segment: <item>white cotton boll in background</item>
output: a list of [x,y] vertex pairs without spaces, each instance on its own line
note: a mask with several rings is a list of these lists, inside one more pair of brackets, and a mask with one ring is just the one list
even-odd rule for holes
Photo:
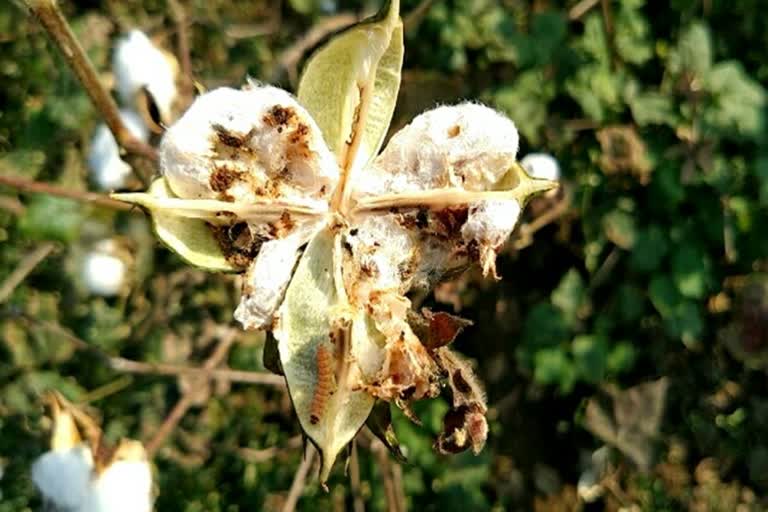
[[68,449],[48,451],[36,460],[32,467],[32,480],[45,499],[61,509],[80,511],[88,499],[93,463],[91,449],[81,444]]
[[[121,159],[119,147],[113,135],[105,123],[101,123],[97,128],[91,143],[88,158],[88,164],[91,180],[100,190],[106,191],[117,190],[125,187],[132,171],[129,165]],[[126,110],[121,110],[120,114],[123,122],[133,136],[142,141],[147,142],[149,133],[141,118],[136,113]]]
[[338,178],[338,167],[335,158],[325,144],[318,126],[305,109],[287,92],[273,87],[251,86],[245,89],[219,88],[198,97],[181,118],[166,131],[160,146],[161,168],[171,189],[177,196],[188,199],[212,198],[249,204],[257,198],[297,197],[308,199],[328,198]]
[[556,181],[560,179],[561,174],[558,162],[552,155],[544,153],[529,153],[520,162],[520,164],[532,178]]
[[150,466],[146,458],[146,453],[140,442],[123,439],[117,449],[112,462],[92,483],[90,493],[83,512],[150,512],[152,508],[152,474]]
[[177,95],[176,78],[178,71],[178,65],[172,57],[154,45],[150,39],[141,31],[134,29],[124,36],[120,38],[116,44],[112,62],[117,92],[123,104],[127,106],[134,106],[137,96],[144,88],[150,93],[164,121],[169,122],[171,118],[172,108]]
[[127,273],[127,263],[120,258],[116,243],[112,240],[103,240],[83,257],[81,273],[84,283],[88,291],[93,294],[108,297],[117,295],[121,292],[126,281]]
[[394,135],[383,151],[365,172],[358,173],[354,185],[355,195],[371,195],[452,187],[475,191],[488,190],[506,174],[514,161],[518,150],[519,136],[514,123],[507,117],[488,107],[471,102],[455,106],[444,106],[426,112],[414,118],[412,122]]

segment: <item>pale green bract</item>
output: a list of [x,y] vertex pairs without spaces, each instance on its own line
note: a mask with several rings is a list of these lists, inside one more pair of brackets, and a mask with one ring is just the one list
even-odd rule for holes
[[[421,115],[394,136],[379,155],[397,100],[403,59],[403,31],[398,0],[394,0],[376,16],[341,33],[311,56],[299,85],[298,100],[277,88],[250,83],[241,90],[221,88],[200,96],[180,120],[168,129],[160,148],[162,174],[146,193],[114,194],[116,198],[142,206],[151,213],[158,237],[191,264],[212,271],[245,271],[241,302],[234,316],[245,328],[273,330],[281,366],[302,429],[322,455],[321,482],[325,482],[337,456],[366,422],[377,399],[396,403],[409,413],[409,401],[438,396],[442,375],[451,374],[444,346],[424,344],[411,327],[409,289],[424,288],[478,260],[485,274],[495,276],[495,254],[513,230],[522,208],[531,196],[557,186],[554,182],[531,178],[516,162],[519,135],[512,121],[492,109],[473,103],[436,108]],[[485,406],[473,399],[477,409],[463,414],[468,424],[441,435],[440,447],[456,451],[481,448],[486,437]]]
[[399,0],[394,0],[380,15],[341,34],[316,52],[307,64],[300,80],[297,93],[299,101],[312,115],[320,127],[327,144],[337,157],[342,169],[360,168],[366,165],[379,150],[388,129],[395,106],[399,89],[404,50],[402,22],[399,17]]

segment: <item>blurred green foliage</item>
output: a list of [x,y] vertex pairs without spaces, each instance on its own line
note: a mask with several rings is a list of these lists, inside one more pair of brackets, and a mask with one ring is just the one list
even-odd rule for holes
[[[425,303],[437,309],[454,309],[476,322],[455,344],[476,362],[489,391],[491,435],[482,455],[438,456],[430,447],[447,406],[441,400],[420,405],[421,430],[397,412],[394,423],[410,464],[402,467],[402,485],[411,510],[581,510],[575,489],[589,453],[607,442],[613,448],[608,475],[615,483],[599,499],[607,510],[728,510],[765,510],[768,485],[768,402],[766,387],[768,344],[768,221],[768,132],[766,128],[768,23],[762,2],[614,0],[577,13],[584,2],[530,2],[514,0],[436,0],[428,4],[403,0],[407,31],[405,75],[395,127],[437,103],[477,97],[513,117],[522,135],[522,153],[544,150],[557,156],[563,171],[563,195],[536,200],[528,210],[542,216],[567,200],[562,214],[535,234],[532,247],[505,249],[498,265],[504,280],[490,284],[471,274],[457,283],[441,286]],[[149,438],[179,397],[184,383],[157,376],[135,376],[128,382],[89,351],[77,350],[67,332],[112,354],[139,360],[199,365],[211,349],[210,325],[230,323],[236,295],[232,276],[201,275],[156,244],[143,217],[116,213],[69,200],[0,189],[0,284],[43,239],[60,243],[0,307],[0,461],[4,466],[0,512],[27,510],[40,505],[27,472],[31,461],[46,449],[46,424],[39,398],[43,390],[56,387],[72,400],[86,400],[102,411],[107,437]],[[158,457],[159,510],[228,511],[280,508],[301,455],[288,441],[299,433],[286,398],[278,389],[240,385],[212,386],[185,418]],[[0,9],[0,172],[87,189],[84,155],[98,118],[78,84],[34,22],[11,5]],[[374,10],[377,2],[306,0],[187,3],[195,77],[208,86],[242,83],[246,75],[290,87],[296,70],[283,70],[285,51],[328,16]],[[138,25],[173,47],[175,26],[164,1],[62,3],[81,41],[107,80],[111,42],[120,31]],[[629,448],[617,445],[601,434],[588,403],[610,390],[612,400],[599,403],[615,429],[635,430],[623,390],[664,376],[668,379],[662,425]],[[114,300],[92,297],[85,293],[78,265],[90,245],[104,236],[118,236],[134,256],[131,289]],[[302,510],[345,510],[353,502],[347,477],[337,468],[328,495],[311,482],[298,506]],[[362,495],[370,511],[387,508],[379,463],[361,448]],[[262,338],[244,333],[228,362],[234,368],[261,370]],[[655,448],[651,470],[642,473],[623,452]],[[286,446],[269,460],[251,461],[252,451],[273,446]]]

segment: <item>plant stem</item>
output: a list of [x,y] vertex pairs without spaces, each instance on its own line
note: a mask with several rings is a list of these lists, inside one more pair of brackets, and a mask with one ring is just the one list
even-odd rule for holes
[[0,287],[0,304],[6,301],[17,287],[35,268],[42,261],[54,250],[55,244],[51,242],[47,242],[38,247],[25,257],[9,276],[5,280]]
[[306,478],[314,459],[315,453],[314,449],[308,446],[308,454],[307,452],[298,468],[285,502],[282,508],[282,512],[293,512],[305,487]]
[[133,210],[139,212],[140,210],[127,203],[112,199],[106,195],[67,188],[44,182],[40,182],[16,176],[6,175],[0,175],[0,185],[11,187],[24,192],[40,193],[58,197],[62,197],[78,201],[90,203],[97,206],[126,211]]
[[[127,152],[142,156],[154,162],[158,160],[157,152],[154,148],[134,137],[122,121],[118,108],[114,100],[102,85],[94,68],[87,55],[75,37],[56,0],[23,0],[24,4],[37,19],[59,50],[70,68],[75,73],[96,109],[100,112],[119,145]],[[148,177],[141,174],[132,166],[138,178],[148,185]]]

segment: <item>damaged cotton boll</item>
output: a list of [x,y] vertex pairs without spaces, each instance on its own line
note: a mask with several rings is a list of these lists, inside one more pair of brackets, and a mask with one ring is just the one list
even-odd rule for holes
[[273,87],[254,86],[243,90],[220,88],[198,97],[183,117],[166,132],[160,147],[161,167],[171,189],[177,196],[187,199],[209,198],[240,203],[251,203],[258,199],[290,198],[307,201],[328,198],[338,179],[338,167],[334,157],[323,141],[320,129],[302,106],[287,92]]
[[490,275],[498,279],[495,266],[496,252],[511,234],[517,224],[521,211],[518,201],[511,199],[496,201],[484,201],[471,205],[467,221],[461,229],[463,239],[469,243],[475,242],[479,251],[479,257],[484,276]]
[[127,106],[132,106],[136,104],[139,95],[144,89],[150,94],[159,112],[161,119],[165,122],[169,122],[172,116],[173,105],[177,95],[176,77],[178,73],[178,65],[174,58],[154,45],[146,35],[139,30],[134,29],[118,40],[113,57],[112,64],[117,92],[123,104]]
[[456,106],[443,106],[419,115],[407,126],[395,134],[384,150],[373,162],[370,168],[360,174],[354,185],[354,195],[359,196],[437,189],[452,187],[473,191],[488,190],[502,178],[515,160],[518,149],[519,136],[514,123],[508,118],[490,108],[475,103],[466,103]]
[[348,231],[345,241],[350,253],[343,268],[345,273],[345,286],[349,297],[355,304],[364,305],[370,302],[372,293],[387,292],[406,293],[410,287],[409,276],[413,273],[408,270],[414,260],[418,257],[417,244],[409,230],[402,226],[396,214],[386,215],[368,216],[360,220],[356,227]]
[[304,226],[287,237],[266,242],[262,244],[257,256],[248,269],[245,275],[241,300],[234,314],[235,319],[241,323],[244,329],[259,329],[270,326],[274,315],[281,302],[300,254],[300,248],[307,242],[314,230],[314,226]]
[[532,178],[556,181],[560,179],[561,173],[558,161],[552,155],[545,153],[529,153],[520,162],[520,164]]
[[[125,187],[131,174],[131,167],[120,158],[120,149],[113,135],[106,124],[102,123],[97,127],[90,145],[88,156],[88,164],[91,180],[98,189],[105,191],[121,189]],[[120,110],[120,116],[122,121],[132,135],[137,139],[144,142],[148,140],[149,133],[140,116],[130,110]]]

